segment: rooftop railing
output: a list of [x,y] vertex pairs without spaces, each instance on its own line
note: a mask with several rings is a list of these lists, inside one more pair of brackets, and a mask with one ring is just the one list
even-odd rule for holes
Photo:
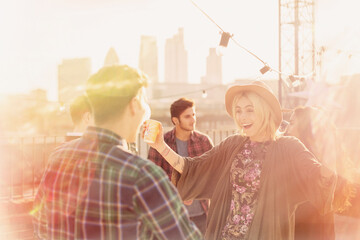
[[[49,155],[54,148],[65,142],[65,137],[61,136],[47,137],[22,137],[0,138],[0,234],[0,239],[17,239],[28,240],[33,239],[33,230],[31,218],[29,214],[32,208],[32,202],[44,171],[48,162]],[[346,147],[349,153],[353,158],[356,167],[358,167],[360,162],[360,129],[342,129],[339,136],[341,141]],[[213,130],[203,131],[212,139],[215,146],[228,136],[232,135],[237,131],[220,129],[221,130]],[[147,158],[148,150],[148,145],[138,138],[137,147],[138,154],[143,158]]]
[[[0,200],[15,200],[35,197],[37,187],[39,184],[43,173],[47,164],[49,155],[53,149],[66,141],[64,136],[55,136],[51,137],[47,136],[41,136],[39,137],[22,137],[0,138]],[[208,131],[204,131],[213,141],[216,144],[226,137],[234,133],[234,130],[210,130]],[[147,158],[148,148],[149,148],[147,144],[138,138],[137,147],[138,154],[143,158]]]
[[[0,200],[11,200],[31,198],[35,196],[37,187],[40,182],[43,173],[47,164],[49,155],[53,149],[65,141],[65,136],[42,136],[40,137],[22,137],[0,138]],[[353,158],[357,167],[360,162],[359,158],[360,154],[360,129],[351,128],[353,129],[344,129],[340,130],[340,134],[341,140],[344,144]],[[227,137],[236,133],[236,130],[220,130],[213,130],[201,131],[208,135],[213,141],[215,146]],[[143,158],[147,158],[148,148],[147,144],[138,138],[137,147],[138,154]]]

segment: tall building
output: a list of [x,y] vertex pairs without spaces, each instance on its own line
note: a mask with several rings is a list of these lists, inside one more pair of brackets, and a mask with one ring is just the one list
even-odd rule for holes
[[158,55],[157,42],[155,37],[151,36],[141,36],[141,41],[139,59],[139,66],[138,66],[143,72],[147,74],[150,79],[151,83],[158,83]]
[[85,84],[87,80],[91,74],[91,58],[77,58],[75,59],[64,59],[58,67],[58,94],[59,102],[67,104],[75,97],[83,93],[85,89]]
[[107,53],[106,58],[105,56],[104,66],[108,66],[119,65],[119,58],[114,48],[110,48]]
[[210,48],[209,51],[209,55],[207,56],[206,63],[206,74],[202,79],[202,83],[205,84],[222,84],[222,58],[216,54],[216,48]]
[[171,38],[166,40],[165,47],[165,74],[164,79],[165,77],[165,82],[170,83],[188,83],[188,59],[187,52],[184,45],[184,28],[179,28],[177,33]]

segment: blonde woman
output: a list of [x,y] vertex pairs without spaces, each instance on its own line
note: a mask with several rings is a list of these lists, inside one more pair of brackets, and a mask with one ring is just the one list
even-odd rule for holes
[[241,133],[229,137],[209,151],[198,157],[190,158],[180,156],[170,149],[163,141],[162,128],[155,143],[150,145],[158,151],[180,174],[176,182],[177,189],[184,200],[201,199],[210,199],[211,201],[207,223],[207,230],[204,239],[262,239],[271,240],[294,239],[294,213],[298,204],[305,201],[310,201],[322,213],[329,211],[336,181],[336,175],[330,170],[322,166],[298,139],[291,137],[281,137],[276,134],[282,120],[282,114],[279,102],[268,86],[264,82],[257,81],[247,85],[236,85],[229,88],[225,96],[225,103],[227,112],[234,120]]

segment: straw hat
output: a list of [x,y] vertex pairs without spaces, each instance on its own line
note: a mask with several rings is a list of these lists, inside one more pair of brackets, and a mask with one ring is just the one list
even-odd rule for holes
[[232,118],[233,116],[232,111],[232,107],[233,101],[235,96],[241,92],[253,92],[257,94],[265,100],[270,106],[274,112],[275,113],[276,121],[276,126],[279,127],[282,121],[282,112],[280,104],[278,100],[268,85],[261,81],[255,81],[251,83],[244,85],[236,85],[229,87],[225,95],[225,103],[226,109],[228,113]]

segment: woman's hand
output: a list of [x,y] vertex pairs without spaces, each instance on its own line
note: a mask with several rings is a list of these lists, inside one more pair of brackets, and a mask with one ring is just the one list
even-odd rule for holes
[[[159,152],[160,152],[165,148],[165,144],[163,136],[163,128],[161,123],[157,121],[153,120],[150,121],[155,121],[158,125],[158,130],[157,135],[154,142],[145,141],[149,146],[155,149]],[[141,138],[144,139],[145,135],[145,133],[148,129],[149,125],[147,121],[145,121],[142,126],[141,134]]]
[[[141,135],[145,142],[146,142],[150,145],[149,146],[157,150],[168,163],[180,173],[184,172],[183,171],[184,165],[184,159],[169,147],[165,142],[163,136],[163,130],[162,126],[160,122],[154,120],[150,120],[151,121],[155,121],[155,124],[154,122],[149,124],[149,119],[148,121],[147,119],[142,126]],[[149,137],[152,135],[145,135],[148,133],[145,131],[151,131],[156,129],[158,128],[159,129],[151,133],[157,134],[156,138],[154,137]]]

